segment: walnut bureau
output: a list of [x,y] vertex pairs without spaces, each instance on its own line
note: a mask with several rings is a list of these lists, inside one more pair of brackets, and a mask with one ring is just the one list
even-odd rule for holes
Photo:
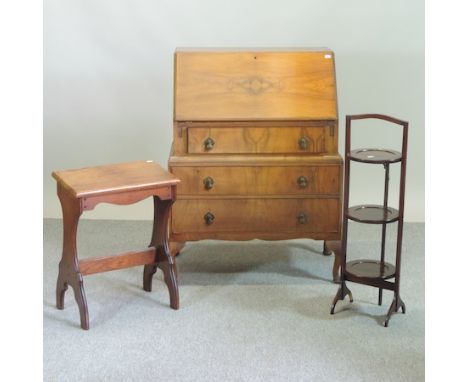
[[[173,142],[169,160],[169,170],[181,180],[178,190],[178,201],[173,205],[169,238],[174,248],[179,248],[178,243],[203,239],[244,240],[256,239],[275,240],[305,238],[329,241],[339,240],[341,236],[342,176],[343,161],[337,150],[338,138],[338,122],[334,54],[330,49],[245,49],[179,49],[175,51],[174,72],[174,109]],[[338,281],[337,267],[335,258],[334,279]]]

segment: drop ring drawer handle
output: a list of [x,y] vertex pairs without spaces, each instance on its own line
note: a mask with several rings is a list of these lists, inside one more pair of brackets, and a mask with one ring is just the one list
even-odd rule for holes
[[204,218],[206,225],[210,225],[213,224],[215,217],[211,212],[209,212],[204,215]]
[[303,224],[307,223],[307,221],[308,219],[306,214],[301,212],[297,217],[297,220],[299,224]]
[[208,137],[204,142],[204,146],[206,151],[209,151],[213,149],[215,142],[211,137]]
[[305,176],[301,176],[297,178],[297,183],[300,189],[301,188],[306,188],[308,185],[308,181],[306,177]]
[[209,176],[205,178],[204,177],[203,182],[204,186],[206,190],[210,190],[214,185],[214,179]]
[[301,137],[298,142],[299,148],[302,150],[307,150],[309,146],[309,139],[305,137]]

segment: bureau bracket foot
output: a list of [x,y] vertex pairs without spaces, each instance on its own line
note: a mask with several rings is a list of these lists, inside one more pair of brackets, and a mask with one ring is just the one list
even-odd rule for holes
[[330,314],[334,314],[335,307],[338,301],[340,300],[344,300],[347,294],[348,296],[349,294],[350,302],[353,302],[353,297],[351,292],[348,288],[344,282],[343,281],[341,286],[340,286],[334,299],[331,307]]
[[393,299],[392,303],[388,311],[386,318],[384,322],[384,326],[387,327],[392,314],[398,312],[401,306],[402,312],[404,315],[406,312],[406,308],[404,303],[401,299],[399,295],[395,295]]
[[337,240],[335,241],[324,241],[324,247],[323,254],[327,256],[333,253],[335,257],[332,271],[333,279],[333,283],[341,283],[340,273],[342,254],[341,245],[341,241]]
[[170,254],[174,257],[175,257],[179,255],[181,250],[184,248],[185,244],[185,242],[181,242],[171,241],[169,242]]
[[328,248],[327,243],[328,242],[324,241],[322,254],[325,256],[330,256],[333,252]]

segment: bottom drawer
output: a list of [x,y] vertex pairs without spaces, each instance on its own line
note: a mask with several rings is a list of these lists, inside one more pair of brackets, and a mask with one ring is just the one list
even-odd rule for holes
[[[340,198],[308,198],[292,199],[283,198],[255,199],[178,199],[172,207],[172,233],[184,235],[188,233],[266,233],[270,232],[293,233],[337,233],[340,229]],[[210,235],[203,235],[203,237],[210,237]]]

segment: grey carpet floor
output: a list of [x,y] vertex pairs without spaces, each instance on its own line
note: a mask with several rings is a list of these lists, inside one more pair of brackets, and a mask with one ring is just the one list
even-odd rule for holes
[[[90,316],[90,331],[80,330],[78,309],[70,288],[65,295],[65,311],[55,309],[55,286],[62,245],[62,221],[55,219],[44,219],[44,381],[373,381],[424,381],[424,224],[410,223],[405,224],[402,269],[401,294],[407,308],[406,314],[394,314],[387,329],[381,325],[392,298],[391,292],[384,292],[383,306],[377,306],[378,291],[370,287],[349,283],[355,302],[338,302],[335,316],[328,313],[338,286],[331,281],[332,257],[321,256],[322,242],[309,240],[269,242],[256,240],[248,242],[205,241],[188,244],[177,259],[180,288],[180,310],[174,311],[168,306],[168,293],[159,270],[154,277],[153,292],[142,291],[142,267],[133,268],[87,276],[84,281]],[[148,244],[151,230],[151,221],[112,221],[82,220],[79,227],[78,248],[80,259],[144,247]],[[349,234],[349,258],[379,258],[379,227],[351,223]],[[395,238],[395,225],[389,225],[389,239]],[[389,240],[388,253],[393,253],[395,246],[394,240]]]

